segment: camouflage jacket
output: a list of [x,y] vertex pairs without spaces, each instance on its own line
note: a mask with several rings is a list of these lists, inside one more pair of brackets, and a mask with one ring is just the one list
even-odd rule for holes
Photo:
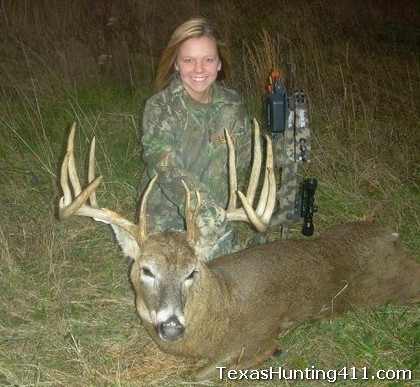
[[151,97],[147,102],[143,114],[141,139],[145,168],[140,185],[140,195],[154,175],[158,174],[157,184],[149,197],[147,208],[149,231],[161,231],[171,229],[184,229],[183,209],[184,191],[181,180],[185,181],[189,188],[199,190],[204,202],[200,216],[214,218],[209,220],[215,228],[222,227],[219,209],[227,207],[228,193],[227,170],[227,147],[224,136],[224,129],[227,129],[235,141],[238,169],[248,167],[250,162],[251,126],[244,106],[241,99],[237,93],[216,83],[213,86],[213,98],[211,104],[201,104],[193,100],[185,90],[179,77],[175,77],[168,87]]

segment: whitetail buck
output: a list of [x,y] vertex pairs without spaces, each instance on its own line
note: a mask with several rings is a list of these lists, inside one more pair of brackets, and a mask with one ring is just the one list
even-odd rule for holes
[[[190,357],[208,359],[208,364],[194,375],[199,380],[218,375],[218,366],[231,369],[252,367],[268,359],[277,351],[279,333],[311,318],[327,316],[344,311],[351,306],[370,307],[381,305],[389,301],[396,303],[418,301],[420,293],[420,265],[405,255],[396,234],[382,229],[370,222],[349,223],[332,228],[315,240],[279,240],[206,262],[194,252],[194,243],[198,237],[195,222],[200,200],[194,211],[189,205],[190,192],[186,187],[186,232],[170,231],[166,233],[146,235],[145,210],[147,197],[155,178],[149,186],[141,204],[140,217],[137,224],[131,223],[110,210],[97,208],[94,191],[102,179],[94,178],[94,141],[90,152],[89,185],[82,192],[76,172],[73,153],[74,127],[69,136],[67,152],[62,165],[61,182],[64,195],[60,201],[59,212],[61,218],[77,215],[87,216],[112,225],[124,253],[134,260],[131,271],[131,279],[135,292],[136,308],[149,334],[161,349],[168,353]],[[237,209],[235,203],[235,176],[233,180],[230,205],[227,211],[231,220],[244,220],[250,217],[256,228],[266,229],[272,210],[272,194],[275,190],[272,171],[268,165],[263,196],[255,212],[251,209],[255,188],[245,197],[239,194],[246,210]],[[270,164],[270,141],[267,142],[268,158]],[[257,131],[255,145],[260,143]],[[68,174],[73,188],[68,185]]]

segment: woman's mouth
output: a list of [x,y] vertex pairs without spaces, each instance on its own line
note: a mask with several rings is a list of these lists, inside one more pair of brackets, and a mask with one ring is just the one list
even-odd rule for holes
[[196,77],[198,76],[192,76],[191,79],[196,82],[202,82],[206,80],[208,78],[205,76]]

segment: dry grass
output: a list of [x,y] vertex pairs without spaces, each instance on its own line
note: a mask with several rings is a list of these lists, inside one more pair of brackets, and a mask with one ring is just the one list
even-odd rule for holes
[[[55,214],[58,195],[57,175],[68,128],[74,120],[79,124],[76,154],[81,170],[91,136],[97,135],[97,165],[105,180],[98,193],[98,201],[132,219],[135,207],[136,187],[141,171],[137,124],[145,99],[150,95],[155,63],[170,32],[180,21],[199,13],[213,18],[222,26],[232,48],[236,70],[228,83],[243,94],[252,114],[259,118],[266,74],[276,66],[286,71],[290,62],[298,64],[297,87],[308,92],[311,113],[313,162],[299,169],[301,176],[315,176],[319,182],[317,199],[320,210],[314,217],[317,232],[333,224],[362,217],[379,206],[378,221],[401,232],[407,251],[418,257],[420,249],[419,135],[417,110],[419,71],[416,32],[418,16],[414,1],[399,2],[371,1],[284,2],[282,8],[271,1],[263,1],[256,14],[255,2],[230,0],[224,3],[180,0],[167,19],[168,2],[98,1],[96,8],[84,1],[1,1],[0,46],[0,128],[3,141],[0,150],[0,386],[172,386],[193,384],[184,376],[198,364],[161,353],[148,337],[135,313],[128,275],[128,264],[119,251],[108,228],[81,218],[58,223]],[[355,311],[340,318],[308,323],[281,337],[283,353],[269,364],[297,370],[313,365],[319,368],[368,367],[371,372],[378,369],[413,369],[418,382],[418,307],[386,307],[370,312]],[[286,382],[242,381],[240,385],[290,385]],[[227,386],[239,384],[225,380],[213,384]],[[330,385],[320,381],[316,385]]]

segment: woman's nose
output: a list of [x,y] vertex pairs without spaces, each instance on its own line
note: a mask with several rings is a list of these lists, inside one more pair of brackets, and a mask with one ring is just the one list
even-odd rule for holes
[[198,61],[196,62],[195,71],[197,73],[201,73],[203,71],[204,67],[202,61]]

